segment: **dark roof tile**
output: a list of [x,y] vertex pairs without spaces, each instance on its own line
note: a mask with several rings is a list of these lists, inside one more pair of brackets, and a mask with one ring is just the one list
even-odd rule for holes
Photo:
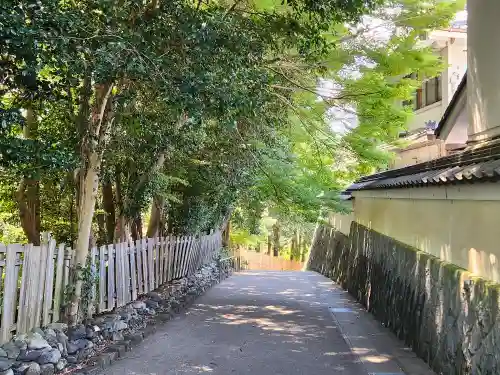
[[493,141],[483,146],[469,149],[456,154],[426,162],[402,168],[387,171],[363,177],[347,188],[343,194],[348,196],[352,191],[394,188],[399,188],[448,184],[471,183],[475,183],[489,181],[500,181],[500,141]]

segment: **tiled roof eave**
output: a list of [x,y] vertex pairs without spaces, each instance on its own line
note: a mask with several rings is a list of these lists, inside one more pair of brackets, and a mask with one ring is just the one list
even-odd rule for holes
[[389,189],[433,186],[490,182],[495,182],[500,181],[500,141],[493,141],[487,145],[452,155],[427,162],[399,169],[391,170],[368,176],[363,177],[346,189],[345,193],[349,194],[353,191],[362,190]]

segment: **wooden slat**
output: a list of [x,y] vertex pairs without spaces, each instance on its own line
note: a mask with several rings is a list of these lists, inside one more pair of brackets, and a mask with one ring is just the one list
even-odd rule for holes
[[196,269],[198,269],[201,265],[205,247],[206,247],[206,235],[203,235],[202,237],[199,251],[196,264]]
[[107,281],[106,276],[107,272],[106,265],[106,246],[101,246],[99,250],[99,297],[98,312],[102,312],[106,310],[106,303]]
[[167,271],[167,282],[171,282],[172,280],[172,268],[173,250],[175,242],[176,241],[175,236],[170,236],[168,237],[167,250],[167,259],[166,263]]
[[192,267],[193,259],[195,255],[197,246],[198,246],[198,238],[195,234],[193,237],[193,238],[190,257],[188,261],[187,271],[189,275],[192,275],[193,271],[192,272]]
[[197,269],[201,266],[201,262],[202,256],[204,250],[206,237],[207,236],[203,235],[200,240],[200,244],[197,256],[196,265],[196,269]]
[[116,307],[120,307],[124,305],[124,278],[123,255],[123,244],[118,242],[115,246],[115,263],[116,297]]
[[198,243],[198,238],[195,234],[195,236],[193,236],[193,240],[189,258],[188,261],[187,269],[188,275],[191,275],[192,273],[192,266],[194,257],[196,252],[196,248]]
[[169,241],[169,237],[171,236],[167,236],[164,238],[163,255],[163,283],[169,282],[168,281],[168,257]]
[[70,274],[72,271],[72,262],[74,258],[74,254],[75,252],[68,246],[66,246],[65,249],[64,253],[63,266],[63,274],[62,291],[63,295],[68,289],[70,281]]
[[174,280],[175,278],[175,255],[177,248],[179,245],[179,236],[175,236],[172,241],[172,243],[170,247],[170,281]]
[[128,295],[130,291],[129,282],[129,277],[127,269],[127,247],[128,247],[126,242],[125,242],[121,244],[121,258],[122,264],[121,262],[122,280],[122,302],[124,306],[127,303],[129,298]]
[[54,294],[53,311],[53,315],[52,320],[55,322],[59,321],[60,317],[61,302],[63,290],[63,284],[62,286],[63,281],[64,263],[64,250],[65,246],[64,244],[60,244],[57,249],[56,263],[55,270],[56,273],[55,278]]
[[202,246],[200,250],[200,252],[198,262],[198,267],[200,267],[203,263],[204,255],[206,251],[206,249],[208,245],[208,236],[206,235],[203,236]]
[[144,282],[143,287],[143,293],[146,293],[150,291],[149,286],[148,271],[148,267],[147,246],[147,242],[144,238],[141,242],[141,254],[143,277]]
[[158,250],[159,258],[159,267],[158,284],[161,285],[164,283],[164,253],[165,239],[164,237],[160,237],[159,242],[159,252]]
[[115,271],[114,244],[109,244],[108,247],[108,265],[107,280],[108,288],[107,309],[112,310],[115,306]]
[[18,249],[22,246],[17,244],[6,246],[0,243],[0,248],[6,251],[6,258],[5,275],[3,289],[2,324],[0,328],[0,339],[3,344],[11,338],[11,327],[14,322],[14,316],[15,312],[14,308],[16,305],[17,283],[16,261]]
[[191,267],[191,271],[193,274],[196,270],[197,269],[198,255],[201,248],[202,235],[198,235],[196,246],[193,256]]
[[188,267],[189,259],[190,255],[192,251],[193,237],[194,236],[189,236],[188,239],[188,243],[186,249],[186,253],[184,257],[184,261],[182,269],[183,271],[182,270],[183,277],[186,277],[188,274],[187,265]]
[[197,236],[193,236],[187,264],[186,268],[186,272],[189,277],[192,273],[192,263],[198,241],[196,240],[198,240]]
[[33,285],[35,280],[38,276],[38,270],[36,265],[40,256],[40,247],[30,246],[29,253],[28,273],[22,277],[26,277],[25,304],[26,312],[25,319],[25,323],[23,328],[23,332],[29,331],[32,327],[32,320],[34,319],[36,307],[36,302],[33,298]]
[[143,281],[142,260],[141,245],[141,241],[136,239],[135,244],[135,256],[137,271],[138,294],[140,294],[144,293]]
[[72,270],[72,266],[75,252],[68,245],[65,249],[64,256],[63,277],[63,283],[62,287],[63,289],[63,293],[66,291],[69,286],[70,280],[70,274]]
[[114,256],[115,270],[115,283],[116,301],[116,305],[114,305],[118,307],[121,306],[121,274],[120,270],[121,272],[120,266],[121,268],[120,249],[120,243],[118,243],[114,245],[114,250],[115,258]]
[[174,267],[175,249],[177,245],[177,236],[172,236],[170,240],[169,249],[169,277],[168,281],[171,282],[174,278]]
[[187,236],[186,239],[186,243],[183,256],[181,267],[181,277],[185,277],[186,276],[185,271],[185,265],[187,262],[187,260],[190,248],[192,238],[190,237],[192,236]]
[[[92,316],[94,312],[94,308],[96,300],[96,294],[97,290],[96,286],[96,282],[97,281],[93,280],[92,285],[91,296],[88,307],[87,315],[90,317]],[[98,247],[92,247],[90,251],[90,262],[89,266],[92,273],[92,277],[95,277],[96,266],[97,248]]]
[[168,259],[168,265],[169,271],[168,280],[170,283],[173,279],[173,264],[175,248],[177,241],[177,236],[170,236],[169,243],[169,247],[168,252],[169,250]]
[[180,236],[179,238],[178,247],[177,245],[176,250],[175,267],[174,278],[177,279],[179,278],[179,268],[180,260],[182,256],[182,250],[184,243],[184,236]]
[[170,269],[170,245],[172,242],[173,237],[172,236],[168,236],[166,241],[165,248],[165,282],[167,282],[167,283],[171,280],[170,277],[171,274]]
[[21,278],[21,284],[19,302],[19,312],[17,322],[17,332],[25,332],[27,325],[28,307],[27,303],[28,293],[28,287],[30,266],[30,259],[31,249],[33,245],[29,244],[30,245],[25,245],[25,249],[24,253]]
[[[151,242],[152,246],[148,246],[148,260],[151,262],[151,268],[153,277],[152,279],[152,283],[153,289],[157,288],[156,287],[156,280],[157,276],[156,269],[156,258],[157,242],[157,238],[149,238],[147,243]],[[151,249],[151,254],[149,254],[149,249]],[[151,259],[149,259],[150,256]]]
[[155,289],[155,283],[154,278],[155,280],[154,269],[154,239],[148,239],[148,249],[147,253],[148,257],[148,271],[149,287],[149,291],[151,291]]
[[185,241],[182,253],[182,258],[181,256],[179,275],[180,278],[184,277],[184,264],[187,256],[189,245],[190,236],[185,236]]
[[182,242],[182,238],[181,236],[177,236],[176,242],[174,250],[173,265],[173,279],[177,279],[178,269],[178,265],[177,267],[178,262],[179,254]]
[[137,272],[135,259],[136,247],[133,241],[130,244],[129,251],[129,255],[128,257],[130,270],[131,292],[131,298],[132,300],[136,300],[138,296],[137,291],[138,291],[137,284]]
[[30,318],[30,324],[29,329],[40,326],[40,319],[42,310],[43,294],[43,290],[45,279],[45,268],[48,244],[43,244],[40,246],[34,246],[33,251],[39,253],[36,257],[37,261],[33,263],[34,267],[33,277],[35,281],[34,283],[31,283],[31,290],[30,292],[33,303],[33,308],[32,310],[33,314]]
[[159,284],[158,280],[159,278],[159,264],[160,256],[159,258],[160,241],[159,237],[155,237],[153,241],[154,241],[154,260],[153,258],[154,266],[154,284],[155,288],[157,288]]
[[178,268],[178,278],[182,278],[183,277],[182,270],[183,263],[185,256],[188,243],[188,236],[183,236],[183,241],[182,248],[179,261]]
[[50,239],[48,246],[46,262],[46,269],[45,290],[44,295],[43,308],[42,325],[45,326],[53,320],[51,318],[53,298],[54,278],[54,255],[56,246],[56,242],[54,239]]
[[123,245],[123,257],[124,279],[124,303],[126,304],[130,302],[131,300],[130,279],[130,271],[129,250],[129,245],[126,241]]

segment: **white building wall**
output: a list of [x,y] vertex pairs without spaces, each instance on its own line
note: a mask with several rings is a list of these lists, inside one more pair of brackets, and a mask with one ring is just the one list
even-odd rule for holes
[[445,106],[443,109],[443,100],[420,109],[414,112],[413,118],[410,121],[408,125],[408,130],[410,131],[422,128],[424,128],[427,121],[434,121],[438,124],[446,108]]
[[446,33],[446,39],[443,40],[444,36],[440,36],[440,40],[435,43],[443,47],[440,51],[444,64],[448,66],[442,73],[442,100],[438,102],[415,111],[413,119],[409,122],[408,127],[409,131],[425,127],[426,122],[430,121],[434,121],[438,124],[461,81],[461,80],[467,69],[467,41],[466,34],[457,33],[456,38],[448,36],[454,33]]
[[443,89],[443,101],[446,107],[453,97],[453,95],[457,89],[467,69],[467,52],[466,39],[455,39],[451,38],[443,52],[443,58],[448,67],[443,73],[443,85],[446,81],[447,89]]

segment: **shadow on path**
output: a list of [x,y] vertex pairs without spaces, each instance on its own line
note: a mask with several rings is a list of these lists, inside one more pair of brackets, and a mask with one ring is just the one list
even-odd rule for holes
[[289,375],[295,374],[328,375],[334,374],[355,375],[366,374],[364,367],[356,361],[358,357],[352,353],[341,334],[329,309],[327,294],[331,293],[332,283],[316,273],[302,272],[270,272],[260,271],[237,274],[213,288],[185,313],[164,326],[158,326],[158,332],[147,339],[127,357],[105,371],[106,374],[149,374],[222,374]]

